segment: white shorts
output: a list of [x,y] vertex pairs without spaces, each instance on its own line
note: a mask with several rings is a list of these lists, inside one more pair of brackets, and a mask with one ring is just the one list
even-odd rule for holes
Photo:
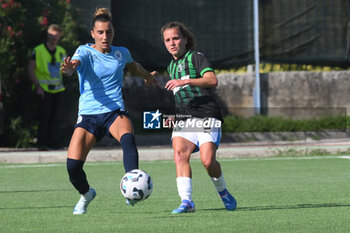
[[199,151],[199,147],[203,144],[207,142],[211,142],[215,144],[219,148],[221,137],[221,121],[217,119],[213,118],[189,118],[184,121],[184,125],[179,125],[175,126],[173,130],[171,140],[175,137],[181,137],[186,139],[196,145],[196,149],[193,152]]

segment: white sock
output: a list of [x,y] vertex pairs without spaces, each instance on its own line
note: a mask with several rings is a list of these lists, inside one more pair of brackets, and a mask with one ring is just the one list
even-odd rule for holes
[[187,200],[192,201],[192,179],[189,177],[177,177],[176,179],[178,192],[181,199],[182,200],[186,199]]
[[221,192],[226,189],[226,184],[224,179],[223,172],[219,178],[211,177],[211,179],[217,191],[217,192]]

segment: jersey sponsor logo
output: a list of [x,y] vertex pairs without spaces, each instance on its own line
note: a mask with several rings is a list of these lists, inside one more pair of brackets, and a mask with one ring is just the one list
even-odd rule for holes
[[120,51],[118,49],[115,53],[115,58],[120,62],[122,59],[122,55]]
[[[175,87],[173,90],[173,94],[175,95],[179,90],[187,87],[188,86],[190,85],[183,85],[185,86]],[[190,75],[185,75],[187,76],[184,76],[179,79],[184,80],[190,79]]]

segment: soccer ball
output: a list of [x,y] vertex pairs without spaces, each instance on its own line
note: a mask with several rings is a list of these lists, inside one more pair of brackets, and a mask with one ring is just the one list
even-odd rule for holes
[[134,201],[142,201],[148,198],[151,194],[153,189],[153,185],[152,180],[148,173],[139,169],[135,169],[131,171],[130,171],[125,174],[121,180],[120,185],[120,189],[122,194],[126,199]]

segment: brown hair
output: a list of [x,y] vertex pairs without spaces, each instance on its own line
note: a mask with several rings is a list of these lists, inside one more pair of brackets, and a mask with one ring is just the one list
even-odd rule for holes
[[61,27],[57,24],[53,24],[49,25],[49,27],[47,29],[47,31],[51,30],[60,32],[61,34]]
[[171,28],[177,28],[181,34],[182,36],[187,38],[187,42],[186,47],[187,50],[194,49],[196,45],[195,40],[195,39],[192,33],[188,28],[187,26],[180,22],[176,21],[172,21],[167,23],[162,27],[160,31],[161,35],[161,39],[164,40],[163,35],[164,31]]
[[111,22],[112,24],[112,16],[111,14],[107,8],[97,8],[93,16],[92,26],[92,30],[94,28],[96,21],[107,22]]

